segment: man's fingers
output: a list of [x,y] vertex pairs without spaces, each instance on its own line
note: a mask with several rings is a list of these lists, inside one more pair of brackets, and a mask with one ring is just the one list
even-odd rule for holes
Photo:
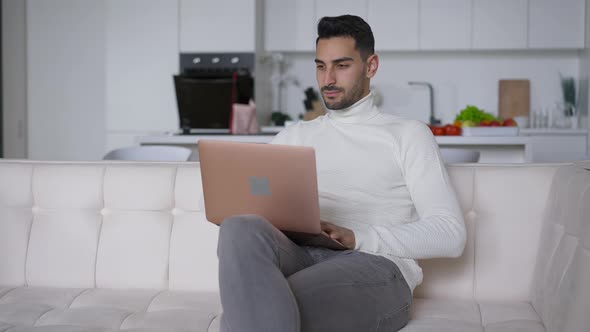
[[334,230],[335,229],[332,224],[326,222],[322,222],[321,225],[322,230],[330,232]]

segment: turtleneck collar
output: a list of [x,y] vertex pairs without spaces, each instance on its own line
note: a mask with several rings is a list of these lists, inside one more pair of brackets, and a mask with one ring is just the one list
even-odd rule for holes
[[328,109],[328,118],[339,122],[346,123],[360,123],[365,121],[373,117],[379,113],[378,107],[374,105],[374,96],[371,90],[368,95],[358,101],[354,104],[347,108],[340,110],[334,110]]

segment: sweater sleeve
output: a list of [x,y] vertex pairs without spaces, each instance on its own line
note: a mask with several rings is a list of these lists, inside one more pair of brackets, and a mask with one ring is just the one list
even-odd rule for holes
[[298,141],[297,136],[298,138],[299,125],[301,124],[297,123],[282,130],[271,140],[270,144],[289,145],[297,145]]
[[464,248],[466,240],[466,230],[461,211],[454,191],[450,183],[447,172],[441,159],[437,144],[428,127],[421,123],[416,122],[409,125],[401,140],[399,147],[399,160],[408,190],[419,217],[416,221],[403,224],[393,224],[373,225],[357,223],[353,228],[356,240],[356,249],[370,252],[386,254],[409,259],[422,259],[440,257],[456,257],[460,256]]

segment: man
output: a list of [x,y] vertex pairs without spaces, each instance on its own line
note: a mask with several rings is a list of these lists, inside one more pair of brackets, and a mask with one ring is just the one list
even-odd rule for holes
[[395,331],[407,324],[413,289],[422,282],[422,272],[415,260],[436,257],[459,257],[464,247],[466,234],[462,215],[432,134],[425,124],[382,113],[373,103],[373,95],[370,91],[370,80],[377,72],[379,60],[374,51],[374,41],[370,26],[359,17],[346,15],[337,17],[325,17],[319,21],[315,60],[317,79],[328,114],[308,122],[300,122],[289,127],[275,137],[273,144],[313,146],[316,152],[322,230],[351,250],[342,251],[298,246],[263,218],[253,215],[237,216],[226,219],[221,225],[218,252],[220,264],[220,287],[223,310],[222,331],[285,331]]

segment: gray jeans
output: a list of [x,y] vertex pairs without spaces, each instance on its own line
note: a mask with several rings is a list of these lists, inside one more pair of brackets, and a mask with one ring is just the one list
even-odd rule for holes
[[218,248],[220,292],[223,310],[221,332],[290,332],[337,331],[341,332],[356,331],[381,331],[394,332],[406,325],[409,319],[409,309],[411,302],[411,292],[398,267],[388,259],[354,250],[337,251],[321,248],[299,247],[266,220],[256,215],[242,215],[225,219],[220,228]]

